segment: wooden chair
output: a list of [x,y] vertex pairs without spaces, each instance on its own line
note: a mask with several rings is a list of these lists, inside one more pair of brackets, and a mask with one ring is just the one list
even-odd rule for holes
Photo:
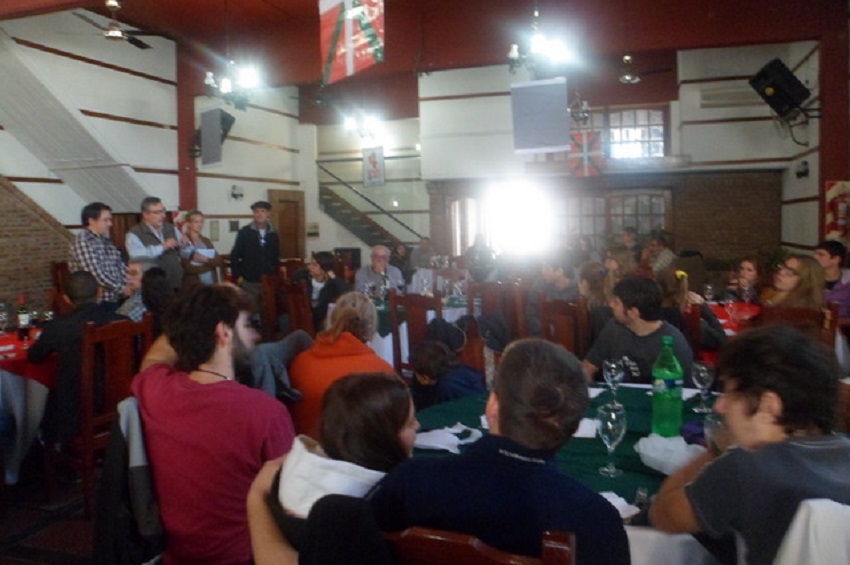
[[530,298],[530,294],[531,284],[530,280],[521,279],[510,283],[506,291],[506,299],[508,307],[512,314],[511,319],[513,323],[510,328],[513,339],[523,339],[531,336],[526,315],[527,304]]
[[480,299],[480,313],[483,314],[495,311],[505,312],[505,285],[499,282],[493,282],[477,283],[470,281],[468,285],[467,300],[467,314],[474,315],[474,303],[476,299]]
[[230,267],[230,254],[219,254],[220,262],[216,269],[216,274],[217,282],[235,282],[232,279]]
[[131,381],[138,371],[140,361],[152,343],[153,327],[153,317],[147,313],[141,322],[119,321],[100,326],[88,321],[82,331],[79,432],[69,442],[66,450],[60,453],[49,447],[45,451],[45,470],[50,498],[55,491],[55,466],[62,461],[69,463],[81,472],[86,519],[92,519],[96,455],[105,451],[116,415],[118,403],[132,394]]
[[53,311],[57,317],[63,317],[69,314],[75,309],[73,304],[65,293],[61,292],[56,288],[51,288],[48,292],[48,297],[47,301],[48,309]]
[[285,303],[282,292],[283,280],[280,276],[263,274],[261,278],[260,314],[261,332],[264,341],[275,341],[279,336],[279,318],[285,311]]
[[818,340],[833,350],[835,346],[836,334],[839,322],[837,303],[830,303],[824,310],[816,310],[804,308],[787,308],[779,306],[764,306],[756,321],[757,325],[783,324],[791,326],[814,339]]
[[303,259],[299,258],[286,258],[284,259],[280,259],[280,263],[285,269],[286,277],[291,279],[304,265]]
[[685,336],[691,348],[693,355],[693,359],[697,360],[701,359],[702,351],[702,344],[701,315],[699,305],[693,304],[688,304],[683,314],[685,327]]
[[512,554],[496,549],[469,535],[419,527],[414,527],[400,532],[384,534],[386,539],[399,565],[497,565],[501,564],[520,565],[572,565],[575,561],[575,539],[573,534],[558,532],[545,532],[542,541],[542,559]]
[[283,293],[287,312],[289,316],[289,325],[290,331],[298,330],[302,330],[308,333],[311,337],[315,338],[316,332],[314,325],[309,293],[305,285],[302,283],[291,281],[286,281],[282,283]]
[[582,299],[574,303],[563,300],[551,300],[542,294],[539,299],[541,326],[541,334],[544,339],[560,344],[580,358],[584,357],[589,346],[589,316],[586,302]]
[[463,363],[477,370],[483,375],[486,373],[486,367],[484,347],[485,343],[479,332],[477,322],[473,320],[464,328],[466,340],[463,348],[457,354],[458,359]]
[[402,362],[400,333],[399,329],[402,323],[406,322],[408,352],[425,339],[426,330],[428,322],[428,312],[433,311],[436,317],[442,318],[442,296],[437,292],[432,297],[416,294],[398,295],[394,290],[390,290],[389,297],[389,314],[391,326],[394,365],[395,371],[402,375],[402,370],[411,370],[411,365]]
[[51,277],[53,286],[57,291],[60,296],[66,293],[66,284],[70,274],[69,266],[67,261],[53,261],[51,264]]

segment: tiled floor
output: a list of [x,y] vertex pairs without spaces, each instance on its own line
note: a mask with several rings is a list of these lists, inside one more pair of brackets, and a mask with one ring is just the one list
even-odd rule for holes
[[48,504],[45,499],[40,463],[37,456],[28,459],[22,472],[22,480],[18,485],[5,487],[0,493],[0,565],[32,565],[36,564],[65,565],[88,564],[91,560],[93,537],[93,522],[87,521],[83,515],[81,490],[79,483],[59,485],[60,491],[55,499]]

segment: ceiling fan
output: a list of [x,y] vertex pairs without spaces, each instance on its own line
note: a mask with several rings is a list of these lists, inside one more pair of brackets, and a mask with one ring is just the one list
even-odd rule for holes
[[641,77],[654,74],[669,72],[673,70],[671,67],[650,69],[638,71],[634,64],[634,58],[629,54],[625,54],[622,58],[619,70],[619,81],[624,84],[628,84],[632,85],[641,82]]
[[152,46],[138,38],[140,36],[157,36],[168,37],[166,33],[124,29],[117,19],[117,13],[121,8],[120,0],[105,0],[105,6],[110,12],[110,21],[106,26],[102,25],[84,14],[77,12],[73,12],[73,15],[102,31],[105,38],[109,40],[123,40],[140,49],[148,49]]

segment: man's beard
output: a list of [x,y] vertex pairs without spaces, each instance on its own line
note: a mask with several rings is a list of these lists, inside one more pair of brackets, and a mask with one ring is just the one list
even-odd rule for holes
[[251,386],[253,382],[252,363],[252,358],[253,348],[249,349],[247,345],[242,340],[237,333],[234,333],[232,360],[235,378],[239,382]]

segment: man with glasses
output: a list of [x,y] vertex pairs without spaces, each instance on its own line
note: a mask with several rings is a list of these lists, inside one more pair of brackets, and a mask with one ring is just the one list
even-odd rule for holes
[[358,270],[355,276],[355,290],[372,294],[382,288],[387,289],[396,289],[404,286],[404,279],[400,270],[389,264],[390,249],[383,245],[375,245],[371,251],[371,261],[369,265],[365,265]]
[[165,271],[169,285],[177,291],[182,287],[183,270],[179,250],[183,236],[178,234],[173,224],[165,222],[166,209],[160,198],[148,197],[143,200],[141,205],[142,221],[131,228],[126,235],[125,243],[129,256],[138,259],[148,259]]
[[254,221],[239,230],[235,243],[230,255],[231,271],[236,283],[259,301],[261,290],[260,278],[263,274],[274,275],[278,272],[280,256],[278,234],[269,222],[271,204],[266,201],[257,201],[251,205]]
[[[850,440],[845,435],[833,433],[836,420],[838,384],[838,369],[833,355],[818,343],[787,326],[773,325],[745,332],[729,342],[721,352],[717,366],[724,393],[715,403],[714,410],[724,418],[725,430],[713,433],[710,449],[668,477],[655,498],[648,516],[654,526],[666,532],[706,533],[715,538],[735,531],[744,542],[746,553],[738,559],[752,565],[772,563],[802,500],[823,498],[850,505]],[[838,542],[824,538],[811,544]]]

